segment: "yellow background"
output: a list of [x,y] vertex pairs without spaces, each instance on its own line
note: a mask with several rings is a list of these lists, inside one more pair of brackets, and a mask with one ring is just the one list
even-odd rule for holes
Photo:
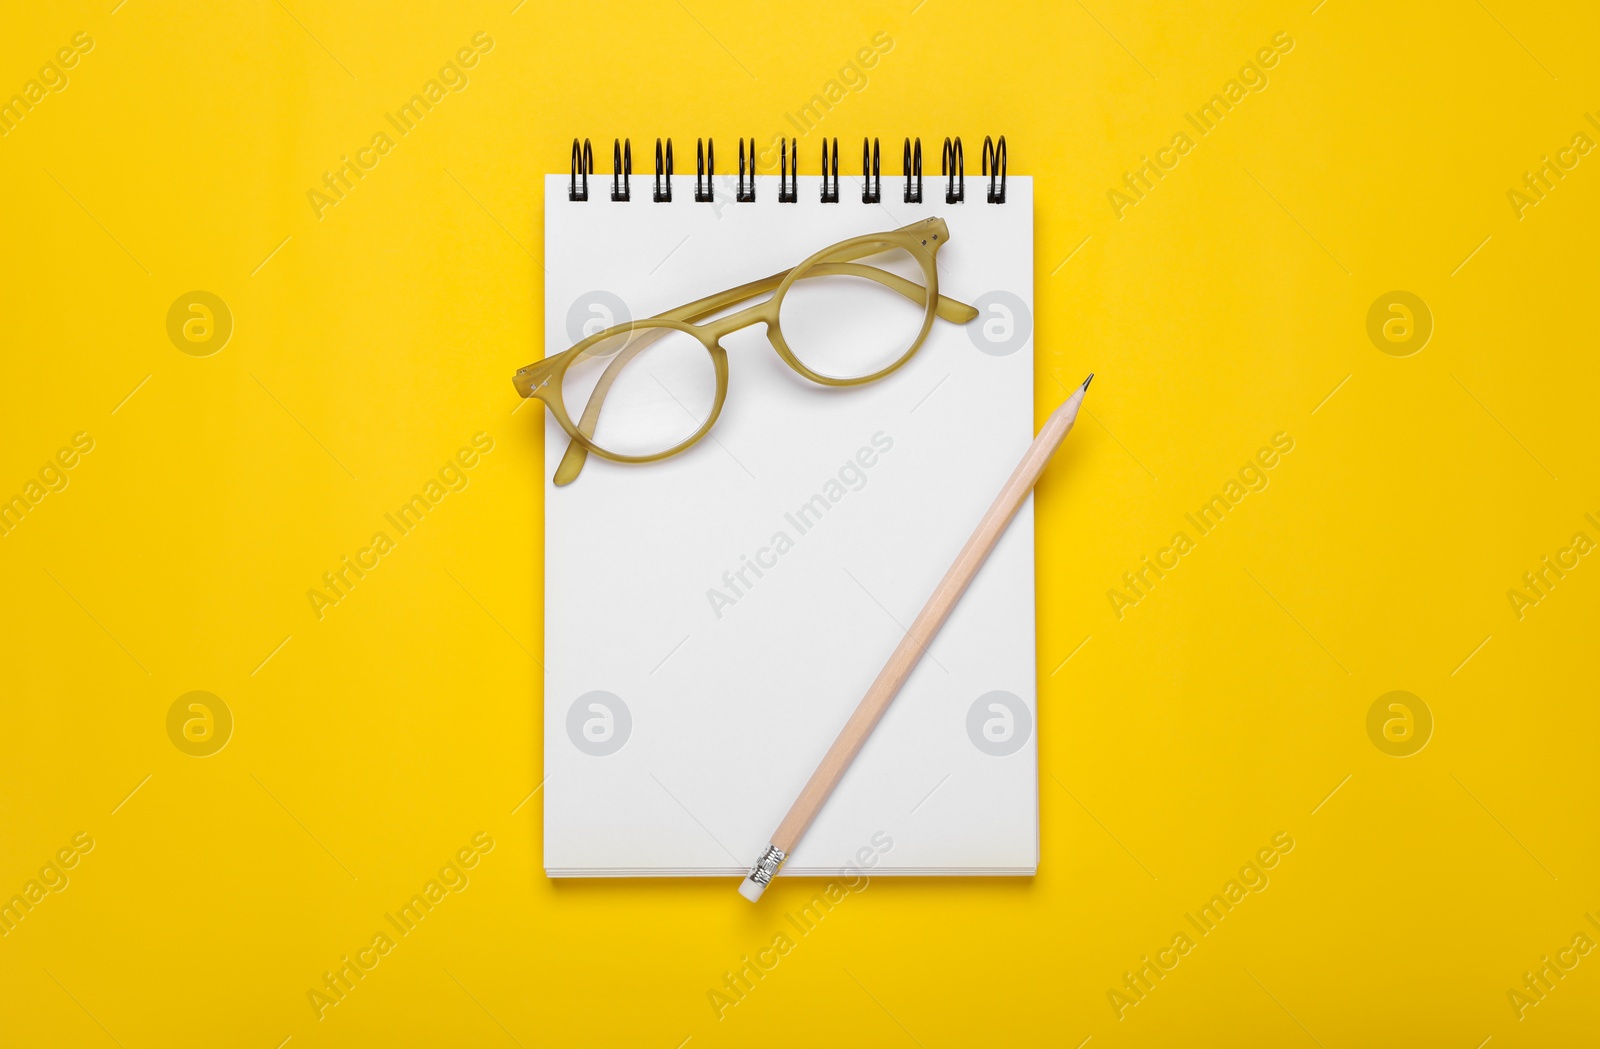
[[[19,892],[79,831],[96,845],[0,944],[4,1042],[17,1045],[815,1045],[1575,1045],[1600,1023],[1600,954],[1585,959],[1520,1020],[1507,995],[1599,915],[1594,631],[1600,571],[1587,557],[1519,621],[1506,592],[1597,517],[1594,287],[1600,155],[1590,155],[1519,219],[1506,194],[1600,111],[1592,5],[1443,3],[895,3],[336,4],[312,0],[204,4],[11,4],[0,49],[0,100],[18,92],[80,30],[95,41],[69,78],[0,141],[5,220],[0,496],[22,491],[57,449],[87,431],[95,448],[0,544],[4,604],[0,899]],[[897,193],[901,135],[965,136],[972,194],[982,135],[1007,134],[1012,172],[1035,174],[1039,416],[1092,368],[1090,409],[1038,497],[1042,863],[1036,880],[875,881],[848,899],[719,1020],[707,992],[773,938],[815,885],[783,883],[752,908],[725,882],[551,883],[541,866],[541,418],[515,409],[511,371],[541,354],[541,174],[565,169],[571,135],[592,136],[608,172],[611,136],[675,136],[681,172],[696,135],[768,141],[879,32],[894,46],[799,145],[813,174],[821,135],[838,136],[851,171],[862,134],[883,135]],[[480,430],[495,447],[431,516],[319,622],[304,595]],[[306,995],[480,831],[497,843],[454,894],[320,1021]],[[495,43],[454,94],[319,220],[306,194],[480,31]],[[1295,45],[1244,102],[1120,220],[1106,195],[1280,31]],[[1106,596],[1280,430],[1296,448],[1122,620]],[[1107,995],[1281,831],[1296,845],[1254,893],[1120,1020]],[[237,722],[224,750],[200,760],[168,739],[167,709],[192,689],[220,696]],[[187,356],[166,335],[168,307],[195,288],[223,298],[236,326],[220,353]],[[1368,306],[1396,288],[1425,300],[1435,328],[1422,352],[1395,358],[1367,338]],[[1368,738],[1367,709],[1392,689],[1418,695],[1436,722],[1425,749],[1397,759]]]

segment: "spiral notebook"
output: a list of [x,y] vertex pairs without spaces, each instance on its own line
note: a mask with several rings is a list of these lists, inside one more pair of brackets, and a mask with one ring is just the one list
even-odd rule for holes
[[[731,876],[744,873],[1033,437],[1032,184],[1029,177],[879,176],[837,172],[837,146],[825,174],[798,174],[785,150],[782,176],[716,174],[714,156],[698,155],[695,174],[648,173],[596,175],[575,145],[573,170],[545,177],[545,353],[552,356],[611,323],[648,317],[796,265],[816,251],[845,239],[943,217],[950,235],[937,257],[940,292],[978,307],[979,318],[964,326],[937,319],[922,349],[896,372],[866,385],[834,389],[810,383],[781,361],[760,325],[727,336],[728,397],[710,434],[681,455],[637,466],[591,457],[571,485],[551,483],[568,439],[545,418],[545,705],[544,864],[548,876]],[[1030,500],[945,626],[780,876],[835,875],[848,869],[900,875],[1034,874],[1038,859],[1033,518]],[[871,326],[848,300],[827,320]]]

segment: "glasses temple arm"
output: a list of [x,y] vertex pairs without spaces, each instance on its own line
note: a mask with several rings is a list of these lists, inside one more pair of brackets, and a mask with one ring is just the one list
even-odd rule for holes
[[[873,267],[850,262],[828,262],[814,265],[803,274],[801,279],[817,276],[842,275],[853,276],[873,280],[898,293],[917,305],[922,306],[926,304],[927,289],[921,285],[890,272]],[[976,318],[979,313],[976,308],[939,293],[936,298],[935,311],[941,318],[954,323],[965,324]]]
[[[856,260],[894,250],[894,245],[869,244],[848,252],[843,252],[830,256],[827,262],[814,265],[806,270],[801,279],[826,275],[849,275],[874,280],[901,294],[919,306],[926,302],[926,289],[912,281],[876,267],[854,264]],[[791,271],[784,271],[693,302],[658,316],[665,319],[695,322],[752,297],[776,289]],[[940,294],[937,301],[936,311],[941,318],[957,323],[966,323],[978,316],[975,308]]]

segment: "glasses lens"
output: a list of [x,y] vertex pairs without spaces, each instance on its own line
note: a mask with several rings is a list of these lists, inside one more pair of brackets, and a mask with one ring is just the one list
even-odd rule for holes
[[615,455],[650,456],[671,450],[693,436],[711,415],[717,392],[717,377],[710,351],[694,336],[673,328],[638,326],[589,346],[566,370],[561,393],[569,417],[598,446]]
[[858,246],[819,262],[802,272],[785,292],[780,308],[779,323],[784,341],[798,360],[812,371],[829,378],[852,379],[876,373],[896,363],[911,350],[927,316],[924,272],[913,255],[901,247],[889,248],[865,257]]

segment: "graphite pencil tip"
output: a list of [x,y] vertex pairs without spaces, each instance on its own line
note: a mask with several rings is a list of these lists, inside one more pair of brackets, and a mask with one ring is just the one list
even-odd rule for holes
[[1086,390],[1089,385],[1094,377],[1094,373],[1090,373],[1082,385],[1081,389]]

